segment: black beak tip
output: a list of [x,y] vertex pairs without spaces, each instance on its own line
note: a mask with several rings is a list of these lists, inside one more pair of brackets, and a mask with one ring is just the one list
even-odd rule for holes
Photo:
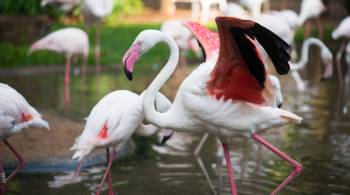
[[132,81],[133,78],[132,73],[125,68],[123,68],[125,74],[129,81]]
[[161,145],[165,145],[168,140],[173,136],[171,135],[167,136],[164,136],[161,141],[160,144]]
[[281,103],[282,104],[278,104],[277,107],[280,108],[281,108],[283,104]]

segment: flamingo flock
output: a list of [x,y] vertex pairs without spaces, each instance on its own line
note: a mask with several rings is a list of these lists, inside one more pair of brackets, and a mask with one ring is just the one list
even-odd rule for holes
[[[319,16],[327,10],[321,0],[303,0],[301,6],[299,15],[291,10],[262,12],[262,4],[269,4],[269,0],[241,0],[240,2],[248,11],[239,5],[231,3],[224,6],[226,16],[219,16],[214,19],[218,32],[214,32],[197,22],[173,20],[164,22],[160,30],[147,29],[139,33],[123,57],[122,67],[128,80],[132,81],[138,60],[157,44],[163,42],[170,48],[170,54],[167,62],[143,93],[139,94],[126,90],[119,90],[111,92],[97,102],[86,119],[85,127],[71,148],[74,153],[72,158],[78,162],[75,175],[79,175],[83,160],[92,152],[98,149],[106,149],[107,167],[96,193],[98,195],[102,193],[104,182],[108,182],[108,195],[114,195],[111,167],[118,153],[134,133],[144,136],[150,136],[157,132],[163,132],[163,145],[176,132],[202,133],[203,137],[194,153],[198,155],[208,135],[217,137],[222,146],[226,163],[231,195],[237,195],[239,190],[236,186],[229,150],[229,138],[242,137],[254,140],[293,167],[291,172],[270,194],[277,194],[302,172],[304,166],[263,138],[259,133],[270,128],[301,123],[302,117],[281,108],[283,102],[282,87],[278,78],[270,73],[269,59],[277,74],[285,75],[290,72],[296,83],[296,88],[302,92],[307,86],[297,71],[307,67],[309,51],[312,45],[318,46],[324,69],[321,79],[329,79],[333,73],[333,55],[329,48],[318,38],[307,38],[303,43],[299,62],[292,61],[289,53],[290,45],[294,47],[294,37],[296,30],[310,19],[318,20],[319,36],[323,38],[323,27]],[[36,128],[49,129],[49,125],[37,110],[31,106],[21,94],[8,85],[0,83],[0,138],[19,161],[18,167],[6,177],[2,163],[0,160],[0,195],[5,194],[7,182],[13,178],[25,165],[24,157],[9,143],[8,138],[28,128]],[[66,55],[64,82],[66,86],[70,84],[71,60],[81,58],[81,71],[84,75],[89,53],[89,39],[84,30],[73,27],[67,27],[48,34],[31,45],[28,54],[42,50],[48,50]],[[82,6],[86,24],[96,24],[95,50],[96,72],[100,73],[100,45],[101,21],[113,12],[113,0],[84,0]],[[199,64],[181,83],[172,103],[159,91],[173,74],[178,64],[185,60],[183,53],[192,49],[199,57],[203,56],[206,60]],[[342,80],[341,63],[343,55],[347,64],[350,65],[350,18],[346,17],[332,33],[332,39],[344,39],[335,58],[340,80]],[[69,11],[81,1],[43,0],[42,5],[59,5],[64,11]],[[311,31],[306,27],[306,36]]]

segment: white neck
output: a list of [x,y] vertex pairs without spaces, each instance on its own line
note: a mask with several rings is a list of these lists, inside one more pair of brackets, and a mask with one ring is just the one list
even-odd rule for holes
[[317,46],[322,50],[325,46],[320,40],[314,38],[310,38],[305,41],[304,42],[302,48],[302,54],[300,59],[299,62],[295,63],[290,63],[291,65],[291,70],[299,70],[304,68],[308,62],[309,60],[308,58],[310,46],[312,45],[316,45]]
[[167,112],[163,113],[158,112],[155,108],[154,104],[158,93],[161,88],[170,77],[175,70],[178,62],[179,56],[179,50],[174,40],[165,34],[161,34],[159,38],[158,42],[165,42],[169,46],[170,50],[170,56],[166,64],[160,72],[152,82],[147,89],[142,103],[145,114],[145,117],[148,122],[163,128],[166,127],[169,122],[167,118]]

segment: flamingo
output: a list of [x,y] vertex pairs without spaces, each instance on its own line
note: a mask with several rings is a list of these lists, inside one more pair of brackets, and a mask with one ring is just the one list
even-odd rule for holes
[[349,42],[350,34],[350,16],[344,18],[339,25],[332,33],[332,38],[336,40],[341,38],[345,40],[341,45],[337,52],[336,57],[336,62],[338,71],[338,75],[340,82],[341,85],[343,85],[343,76],[341,70],[341,60],[344,53],[345,51],[346,57],[346,61],[349,66],[350,64],[350,40]]
[[[113,194],[111,175],[110,168],[111,170],[112,163],[116,156],[116,152],[124,145],[134,132],[140,135],[148,136],[154,134],[158,129],[158,127],[151,125],[146,125],[142,124],[144,117],[142,106],[142,94],[141,96],[126,90],[118,90],[108,94],[97,103],[92,110],[87,118],[85,128],[81,135],[77,137],[75,142],[71,149],[75,151],[72,158],[79,161],[76,174],[79,174],[81,163],[84,158],[97,148],[106,148],[108,165],[100,185],[96,194],[100,195],[104,181],[108,178],[109,191],[109,195]],[[160,112],[164,112],[172,105],[166,97],[159,93],[157,97],[156,106]],[[168,133],[162,140],[163,144],[172,134],[172,132]],[[112,154],[109,151],[109,147],[113,147]]]
[[[300,123],[302,118],[290,112],[281,109],[268,106],[268,102],[275,100],[271,83],[266,77],[266,70],[253,41],[255,38],[264,46],[274,63],[277,70],[280,74],[286,74],[289,70],[288,60],[289,56],[287,52],[288,46],[284,41],[267,29],[252,21],[228,17],[216,17],[216,22],[219,32],[220,46],[219,53],[210,53],[215,57],[200,65],[183,81],[171,106],[166,112],[161,113],[155,110],[154,104],[157,93],[174,71],[176,67],[179,55],[179,50],[174,40],[168,35],[156,30],[145,30],[138,35],[130,48],[125,54],[123,59],[124,71],[128,79],[131,80],[134,66],[138,59],[158,42],[165,42],[171,49],[169,60],[147,89],[142,102],[145,118],[148,122],[162,128],[169,128],[176,131],[205,132],[216,136],[221,140],[225,155],[232,195],[237,195],[228,148],[227,138],[234,137],[240,135],[251,137],[263,145],[293,166],[294,170],[271,194],[276,194],[281,190],[302,171],[303,166],[270,144],[258,134],[259,130],[291,123]],[[194,26],[203,37],[201,44],[207,52],[216,45],[206,44],[208,40],[213,38],[213,34],[198,26]]]
[[[307,20],[311,19],[316,18],[318,26],[319,36],[321,39],[323,36],[323,27],[320,16],[323,13],[326,11],[326,7],[321,0],[303,0],[301,4],[300,12],[299,17],[299,23],[300,25],[304,24]],[[305,34],[307,37],[310,33],[311,29],[309,22],[308,24],[306,24]]]
[[15,170],[6,178],[3,168],[2,162],[0,160],[0,173],[1,177],[0,190],[0,194],[5,194],[5,184],[11,180],[16,174],[24,168],[25,162],[23,158],[17,150],[11,145],[7,139],[15,134],[20,132],[29,127],[50,129],[48,123],[44,120],[42,118],[39,112],[28,103],[23,96],[14,89],[8,85],[0,82],[0,138],[15,156],[18,160],[19,164]]
[[58,6],[61,10],[65,12],[69,12],[74,8],[79,5],[81,0],[41,0],[41,6],[45,6],[50,5]]
[[114,1],[112,0],[84,0],[83,3],[82,9],[84,14],[85,22],[87,25],[94,23],[96,24],[95,45],[95,51],[96,69],[96,73],[100,73],[101,69],[100,64],[100,43],[101,25],[100,25],[103,19],[112,13],[114,5]]
[[312,45],[314,45],[320,48],[320,52],[322,61],[325,67],[323,75],[321,79],[323,80],[331,77],[333,73],[333,55],[327,46],[320,40],[316,38],[309,38],[303,42],[302,50],[302,54],[300,59],[299,62],[294,63],[290,63],[291,67],[291,74],[294,79],[296,82],[298,90],[302,91],[305,90],[305,84],[301,78],[298,72],[298,70],[305,68],[305,67],[308,62],[308,58],[309,50]]
[[70,81],[70,69],[71,59],[73,56],[77,56],[82,55],[82,71],[84,75],[86,63],[89,51],[89,43],[87,34],[82,30],[78,28],[70,27],[66,28],[60,29],[49,34],[35,42],[31,46],[29,50],[28,54],[41,50],[45,50],[45,49],[56,52],[65,54],[66,58],[65,78],[64,81],[67,86]]
[[242,6],[246,7],[249,12],[250,12],[252,17],[256,17],[260,15],[262,10],[262,6],[264,3],[268,5],[267,7],[269,7],[269,0],[240,0],[239,2]]
[[190,31],[183,25],[182,21],[178,20],[169,20],[164,22],[161,26],[160,30],[163,32],[167,33],[172,37],[174,38],[179,47],[181,56],[180,61],[180,65],[186,65],[186,60],[184,56],[184,52],[190,50],[194,51],[198,58],[202,56],[201,49],[198,44],[196,40],[192,35]]

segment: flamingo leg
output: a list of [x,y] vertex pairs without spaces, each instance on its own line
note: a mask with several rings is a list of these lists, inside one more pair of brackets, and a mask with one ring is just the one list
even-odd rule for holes
[[320,15],[318,18],[317,16],[318,31],[318,35],[320,39],[323,39],[324,30],[323,26]]
[[79,162],[76,169],[75,174],[75,176],[79,176],[80,174],[82,162]]
[[336,60],[337,70],[339,82],[340,88],[342,88],[344,84],[342,70],[341,64],[341,60],[345,50],[346,45],[345,41],[344,43],[342,43],[336,55]]
[[24,168],[25,164],[25,162],[21,155],[17,152],[11,144],[6,140],[4,140],[5,145],[6,145],[15,156],[19,162],[19,164],[15,170],[6,178],[6,183],[14,177],[18,172]]
[[305,39],[310,36],[311,30],[311,25],[310,21],[306,21],[304,33],[304,39]]
[[106,171],[103,177],[100,185],[96,194],[96,195],[100,195],[100,194],[102,190],[103,185],[106,179],[108,178],[109,194],[109,195],[113,195],[112,184],[112,180],[110,176],[111,175],[110,171],[113,161],[115,157],[115,152],[113,148],[113,150],[112,157],[110,157],[109,153],[109,148],[106,149],[107,155],[107,159],[108,163]]
[[101,27],[99,22],[97,25],[96,23],[96,27],[95,42],[95,56],[96,70],[96,74],[99,75],[101,71],[100,60],[100,35]]
[[286,154],[281,151],[277,148],[272,145],[263,138],[257,134],[255,132],[252,136],[253,139],[257,141],[268,149],[270,150],[278,156],[289,163],[294,167],[294,169],[290,175],[271,193],[271,195],[275,195],[280,191],[290,182],[301,173],[303,168],[302,165],[290,157]]
[[66,57],[66,61],[65,76],[65,84],[68,85],[70,81],[70,58],[71,58],[69,54],[68,53]]
[[231,162],[228,146],[228,144],[226,143],[222,143],[225,158],[228,171],[230,186],[231,191],[231,195],[237,195],[237,192],[235,183],[234,179],[234,175]]

